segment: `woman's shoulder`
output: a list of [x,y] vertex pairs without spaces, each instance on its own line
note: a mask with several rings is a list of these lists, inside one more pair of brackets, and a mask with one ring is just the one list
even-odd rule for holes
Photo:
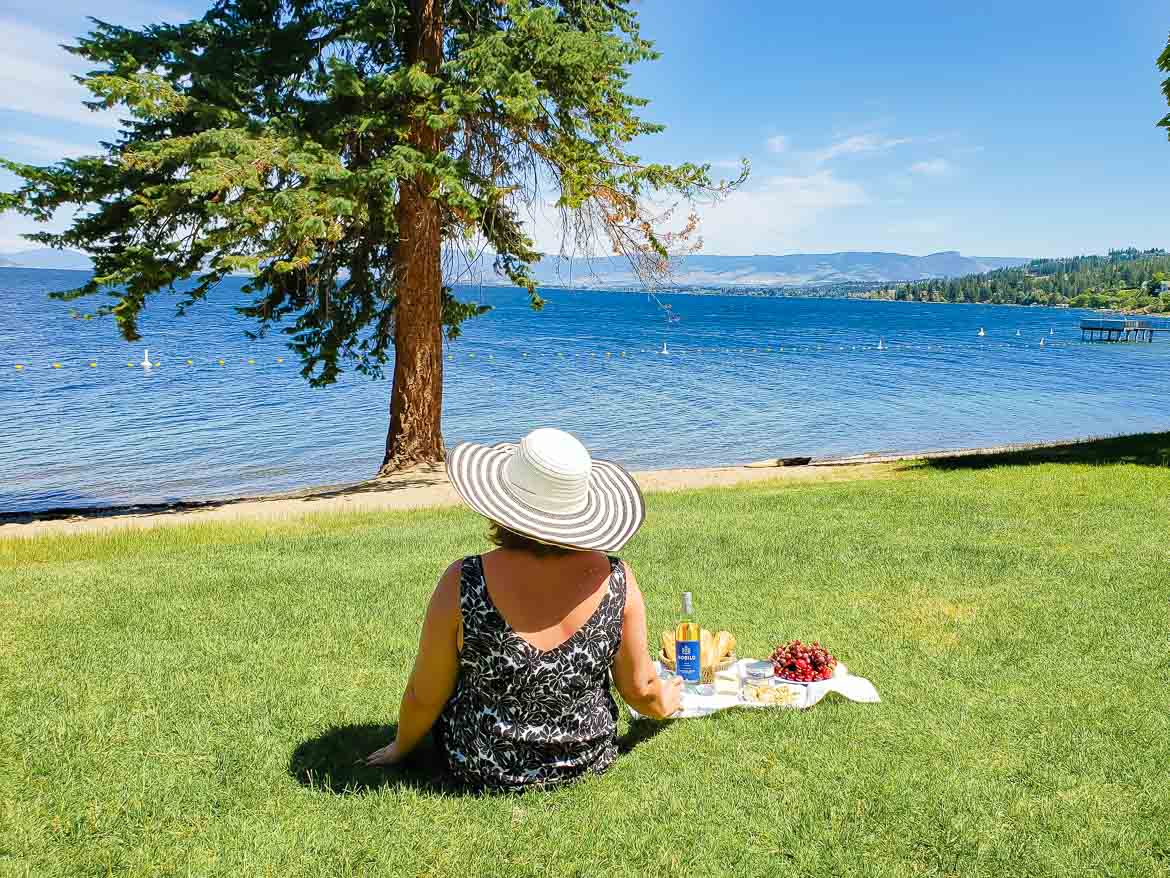
[[469,563],[473,563],[473,556],[466,556],[451,562],[445,570],[440,579],[440,584],[451,582],[458,583]]
[[441,576],[434,592],[435,599],[443,603],[455,606],[459,604],[463,578],[467,572],[469,563],[473,562],[473,555],[452,561]]

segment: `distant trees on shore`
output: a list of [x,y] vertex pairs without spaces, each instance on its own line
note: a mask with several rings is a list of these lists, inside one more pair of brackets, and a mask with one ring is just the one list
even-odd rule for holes
[[1128,249],[1111,251],[1106,255],[1034,260],[1021,267],[999,269],[983,274],[919,281],[893,287],[893,298],[899,300],[962,303],[1068,305],[1075,307],[1111,308],[1152,313],[1170,312],[1170,254],[1160,249],[1146,250]]

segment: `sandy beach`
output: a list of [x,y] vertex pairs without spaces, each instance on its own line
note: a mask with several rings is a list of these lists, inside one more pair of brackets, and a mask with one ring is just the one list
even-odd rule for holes
[[[397,511],[457,505],[461,502],[440,465],[400,473],[391,477],[352,484],[313,487],[277,495],[158,505],[0,514],[0,538],[91,533],[131,528],[143,529],[188,524],[239,520],[276,521],[331,512]],[[751,482],[820,482],[894,477],[904,462],[1052,448],[1088,441],[1083,439],[1058,442],[1017,444],[968,449],[866,454],[847,458],[815,460],[806,465],[785,466],[780,459],[763,460],[739,466],[653,470],[634,473],[644,492],[653,493],[731,486]]]
[[[442,467],[407,471],[388,478],[358,484],[318,488],[276,496],[204,502],[161,507],[132,507],[64,513],[7,514],[0,518],[0,538],[87,533],[128,528],[148,528],[183,524],[240,520],[285,520],[306,515],[335,512],[395,511],[458,505],[460,501]],[[726,467],[648,471],[634,474],[647,493],[715,487],[772,480],[798,480],[821,481],[877,477],[886,467],[876,462],[841,466],[757,467]]]

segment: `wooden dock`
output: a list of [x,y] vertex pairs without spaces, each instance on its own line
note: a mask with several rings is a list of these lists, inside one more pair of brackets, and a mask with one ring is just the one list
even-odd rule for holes
[[1153,327],[1149,321],[1132,319],[1087,319],[1081,321],[1082,341],[1127,342],[1152,342],[1156,331],[1170,331],[1170,327]]

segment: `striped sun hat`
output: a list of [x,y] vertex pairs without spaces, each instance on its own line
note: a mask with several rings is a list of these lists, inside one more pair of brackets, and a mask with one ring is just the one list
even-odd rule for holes
[[450,479],[463,500],[476,512],[513,531],[545,543],[577,549],[617,552],[627,543],[645,520],[645,504],[639,488],[631,474],[616,463],[592,459],[585,447],[573,436],[557,429],[543,428],[531,432],[517,444],[481,445],[473,443],[459,444],[450,454],[447,466]]

